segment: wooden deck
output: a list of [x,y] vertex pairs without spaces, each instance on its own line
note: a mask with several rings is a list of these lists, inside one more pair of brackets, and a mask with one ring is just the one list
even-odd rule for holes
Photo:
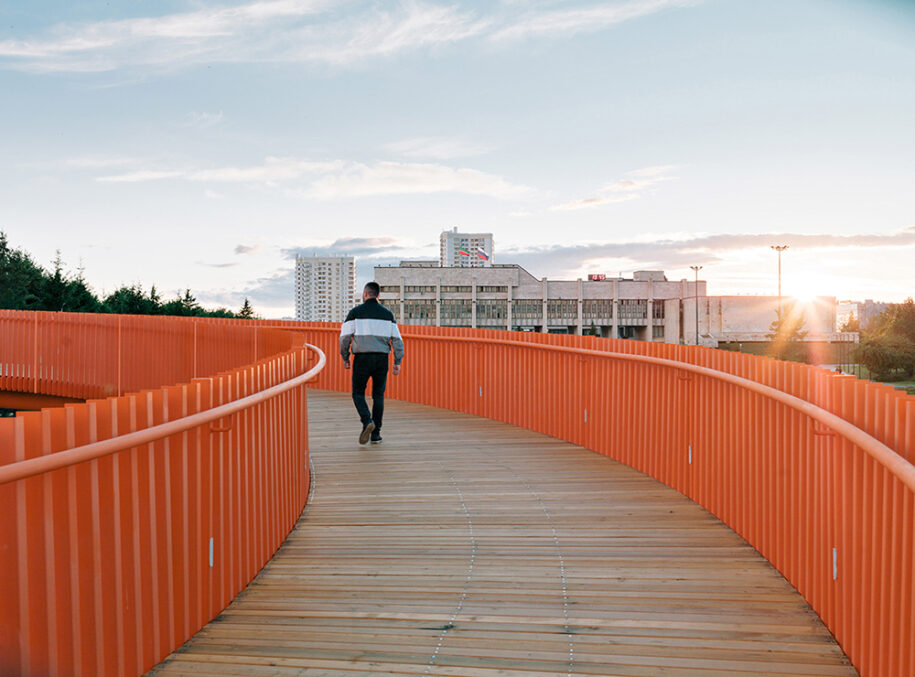
[[388,400],[382,446],[357,445],[358,422],[348,396],[311,390],[309,401],[314,485],[310,503],[284,546],[250,586],[216,619],[152,672],[156,675],[336,676],[341,675],[491,675],[529,677],[576,674],[684,677],[747,675],[857,675],[827,630],[794,589],[742,539],[684,496],[629,468],[571,444],[485,419]]

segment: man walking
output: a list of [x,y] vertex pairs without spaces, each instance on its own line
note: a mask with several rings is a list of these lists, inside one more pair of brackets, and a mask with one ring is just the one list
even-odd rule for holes
[[[345,369],[350,369],[350,350],[353,354],[352,373],[352,397],[362,424],[362,429],[359,439],[359,444],[366,444],[370,439],[373,444],[382,443],[381,433],[389,353],[393,347],[394,357],[393,375],[398,375],[404,354],[404,345],[392,313],[378,302],[381,287],[373,281],[366,284],[363,291],[363,303],[349,312],[341,328],[340,349]],[[372,391],[373,405],[370,413],[365,396],[365,390],[370,377],[372,381]]]

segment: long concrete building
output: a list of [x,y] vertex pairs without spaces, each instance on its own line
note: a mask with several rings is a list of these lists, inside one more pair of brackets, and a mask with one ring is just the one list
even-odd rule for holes
[[[663,271],[636,271],[631,278],[592,276],[588,279],[560,280],[537,278],[517,264],[495,264],[488,268],[442,267],[435,260],[403,261],[399,266],[375,267],[375,279],[381,286],[382,302],[401,324],[465,327],[576,334],[594,332],[602,336],[661,342],[765,349],[777,309],[794,302],[775,296],[707,296],[706,280],[668,280]],[[836,332],[836,298],[820,297],[796,307],[803,315],[807,342],[822,344],[853,343],[858,335]]]
[[681,339],[681,301],[687,297],[706,294],[706,281],[668,281],[662,271],[637,271],[631,279],[619,278],[565,281],[536,278],[518,264],[495,264],[486,268],[440,267],[434,261],[405,261],[399,266],[375,267],[375,279],[381,285],[382,301],[393,312],[400,323],[439,326],[471,327],[559,333],[588,333],[592,328],[602,336],[679,343]]

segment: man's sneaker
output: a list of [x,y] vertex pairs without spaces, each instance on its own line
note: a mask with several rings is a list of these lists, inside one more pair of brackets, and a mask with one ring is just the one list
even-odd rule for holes
[[382,438],[379,432],[373,432],[371,435],[371,444],[378,444],[382,443]]
[[370,436],[375,429],[375,425],[373,421],[369,421],[369,422],[365,424],[361,433],[359,437],[359,444],[364,445],[369,441]]

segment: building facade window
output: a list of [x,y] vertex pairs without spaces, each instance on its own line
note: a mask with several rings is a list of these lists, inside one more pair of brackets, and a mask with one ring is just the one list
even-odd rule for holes
[[647,319],[647,299],[621,299],[619,302],[619,315],[621,320],[632,319]]
[[477,320],[484,320],[497,319],[502,320],[506,319],[508,308],[507,301],[490,299],[477,300]]
[[441,302],[441,316],[442,322],[465,320],[469,322],[472,317],[472,301],[469,299],[443,299]]
[[590,319],[612,319],[613,313],[613,303],[612,299],[585,299],[582,303],[583,318]]
[[577,318],[577,299],[550,299],[548,302],[548,318],[553,319],[573,320]]
[[542,301],[537,299],[516,299],[512,301],[512,315],[514,319],[542,319],[543,313],[543,308]]
[[436,305],[434,300],[406,300],[403,302],[404,312],[404,322],[407,323],[411,320],[434,320],[436,316]]
[[653,319],[664,319],[665,315],[665,305],[663,301],[653,301],[652,306],[652,315]]
[[444,293],[471,293],[471,286],[467,286],[443,285],[440,290]]
[[404,289],[406,293],[434,293],[437,288],[433,285],[406,285]]
[[652,337],[655,339],[664,339],[664,325],[652,326]]
[[483,285],[481,286],[477,286],[477,293],[507,293],[507,286],[489,285]]

